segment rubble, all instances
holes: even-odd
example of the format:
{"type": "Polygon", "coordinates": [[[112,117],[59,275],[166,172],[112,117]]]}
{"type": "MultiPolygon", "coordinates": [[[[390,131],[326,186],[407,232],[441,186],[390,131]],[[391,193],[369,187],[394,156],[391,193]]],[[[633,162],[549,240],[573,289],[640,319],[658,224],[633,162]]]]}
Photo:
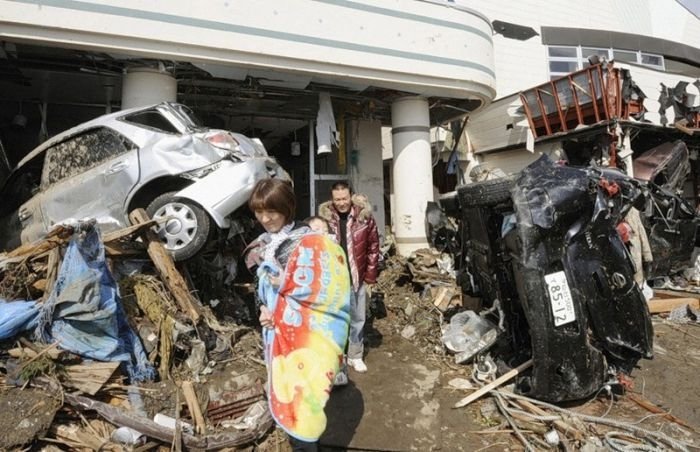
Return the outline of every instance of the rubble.
{"type": "Polygon", "coordinates": [[[488,435],[512,435],[520,444],[506,442],[512,449],[539,450],[557,449],[564,450],[597,450],[631,446],[689,451],[692,443],[685,441],[694,434],[693,428],[682,419],[672,419],[665,410],[656,407],[637,392],[612,393],[631,383],[624,380],[606,382],[594,396],[564,408],[516,393],[512,381],[520,375],[527,375],[533,365],[532,358],[510,369],[500,355],[495,362],[485,350],[478,354],[474,362],[454,366],[455,355],[449,353],[448,345],[440,341],[447,326],[455,316],[468,311],[462,306],[454,306],[442,313],[435,305],[435,299],[439,294],[444,282],[435,262],[441,253],[437,249],[420,250],[410,257],[390,256],[385,260],[386,268],[380,275],[375,291],[382,291],[389,316],[381,324],[405,339],[407,330],[413,333],[407,340],[419,345],[422,351],[421,360],[428,359],[442,365],[451,375],[464,375],[472,378],[456,377],[446,381],[446,385],[457,390],[458,398],[453,402],[467,410],[472,405],[487,429],[474,433],[488,435]],[[644,427],[634,421],[608,414],[613,404],[624,400],[636,404],[678,426],[674,434],[668,434],[670,427],[663,428],[665,433],[656,432],[657,427],[644,427]],[[591,410],[592,403],[601,407],[602,411],[591,410]],[[437,278],[420,277],[432,272],[437,278]],[[411,277],[413,270],[419,276],[418,281],[411,277]],[[490,404],[493,409],[485,411],[481,408],[490,404]]]}
{"type": "Polygon", "coordinates": [[[159,238],[150,229],[155,225],[141,210],[133,213],[136,225],[101,236],[93,222],[78,222],[57,227],[46,238],[0,255],[0,300],[0,323],[0,365],[4,370],[3,386],[0,390],[4,431],[0,436],[0,448],[53,443],[72,449],[123,450],[124,446],[178,442],[188,448],[216,449],[243,445],[259,439],[274,425],[265,401],[262,382],[266,375],[259,361],[260,339],[249,334],[251,327],[218,320],[210,308],[199,301],[183,274],[163,247],[159,238]],[[237,375],[249,374],[255,378],[240,381],[232,385],[237,375]],[[190,434],[181,427],[186,422],[196,427],[190,434]],[[157,421],[169,417],[173,424],[168,428],[157,421]],[[228,386],[226,391],[209,389],[228,386]]]}

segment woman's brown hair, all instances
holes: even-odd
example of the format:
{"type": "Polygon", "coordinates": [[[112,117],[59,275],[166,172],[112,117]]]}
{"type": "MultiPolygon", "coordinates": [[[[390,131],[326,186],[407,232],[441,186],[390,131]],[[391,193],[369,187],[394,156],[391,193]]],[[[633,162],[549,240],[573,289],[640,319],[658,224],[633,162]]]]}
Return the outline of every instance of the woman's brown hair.
{"type": "Polygon", "coordinates": [[[288,182],[278,179],[265,179],[257,182],[254,187],[248,203],[250,210],[254,212],[264,210],[269,210],[278,212],[284,216],[286,225],[295,218],[296,201],[292,185],[288,182]]]}

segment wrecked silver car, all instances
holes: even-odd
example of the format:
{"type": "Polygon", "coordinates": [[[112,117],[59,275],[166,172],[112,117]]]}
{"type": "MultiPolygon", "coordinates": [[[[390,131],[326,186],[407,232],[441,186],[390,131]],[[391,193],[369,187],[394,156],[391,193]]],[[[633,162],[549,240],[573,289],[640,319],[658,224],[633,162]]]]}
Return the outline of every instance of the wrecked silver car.
{"type": "Polygon", "coordinates": [[[607,382],[615,380],[618,373],[629,373],[640,359],[652,357],[653,331],[645,299],[634,277],[635,269],[628,250],[616,228],[633,206],[643,210],[648,195],[644,184],[615,169],[565,166],[543,157],[521,172],[518,176],[479,182],[459,187],[454,196],[445,198],[442,203],[448,212],[460,219],[460,247],[456,261],[459,266],[458,281],[466,293],[482,298],[501,334],[495,348],[500,356],[514,356],[516,363],[531,358],[533,362],[532,372],[519,377],[516,388],[523,394],[543,400],[562,401],[579,399],[593,394],[607,382]]]}
{"type": "Polygon", "coordinates": [[[253,186],[259,179],[273,177],[289,178],[288,174],[267,153],[261,142],[236,133],[199,126],[187,106],[168,102],[146,107],[136,108],[102,116],[57,135],[28,154],[11,173],[0,192],[4,202],[0,208],[0,246],[4,249],[11,249],[41,237],[56,224],[72,219],[96,218],[103,232],[117,229],[129,225],[128,212],[135,208],[144,207],[152,217],[163,220],[158,231],[165,246],[177,260],[191,258],[202,248],[216,228],[227,229],[231,227],[231,215],[246,203],[253,186]]]}

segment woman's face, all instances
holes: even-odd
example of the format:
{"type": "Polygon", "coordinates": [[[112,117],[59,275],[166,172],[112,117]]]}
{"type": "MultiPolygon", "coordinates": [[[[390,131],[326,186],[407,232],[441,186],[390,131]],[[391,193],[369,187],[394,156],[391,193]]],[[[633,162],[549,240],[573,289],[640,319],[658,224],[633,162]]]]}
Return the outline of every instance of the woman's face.
{"type": "Polygon", "coordinates": [[[256,218],[268,233],[275,233],[280,231],[285,224],[285,220],[284,215],[274,210],[256,210],[255,213],[256,218]]]}

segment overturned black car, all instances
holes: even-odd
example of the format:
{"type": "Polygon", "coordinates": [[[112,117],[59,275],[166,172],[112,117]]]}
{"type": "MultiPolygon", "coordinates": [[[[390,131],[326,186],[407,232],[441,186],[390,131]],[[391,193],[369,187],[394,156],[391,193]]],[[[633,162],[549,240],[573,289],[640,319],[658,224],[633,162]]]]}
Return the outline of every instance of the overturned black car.
{"type": "Polygon", "coordinates": [[[652,358],[653,331],[645,299],[634,277],[635,269],[628,249],[617,230],[618,225],[634,206],[641,211],[646,226],[662,222],[670,227],[692,227],[692,243],[698,221],[691,208],[679,208],[672,213],[679,218],[656,218],[670,210],[659,206],[680,206],[685,202],[680,197],[649,182],[634,180],[617,169],[569,166],[551,161],[545,155],[516,176],[474,183],[459,187],[455,193],[440,199],[444,212],[459,219],[459,232],[451,247],[456,257],[458,280],[464,292],[482,298],[486,308],[499,316],[500,338],[497,347],[507,349],[517,362],[533,358],[532,372],[519,377],[516,388],[520,393],[543,400],[564,401],[583,398],[594,393],[619,373],[629,373],[641,358],[652,358]]]}

